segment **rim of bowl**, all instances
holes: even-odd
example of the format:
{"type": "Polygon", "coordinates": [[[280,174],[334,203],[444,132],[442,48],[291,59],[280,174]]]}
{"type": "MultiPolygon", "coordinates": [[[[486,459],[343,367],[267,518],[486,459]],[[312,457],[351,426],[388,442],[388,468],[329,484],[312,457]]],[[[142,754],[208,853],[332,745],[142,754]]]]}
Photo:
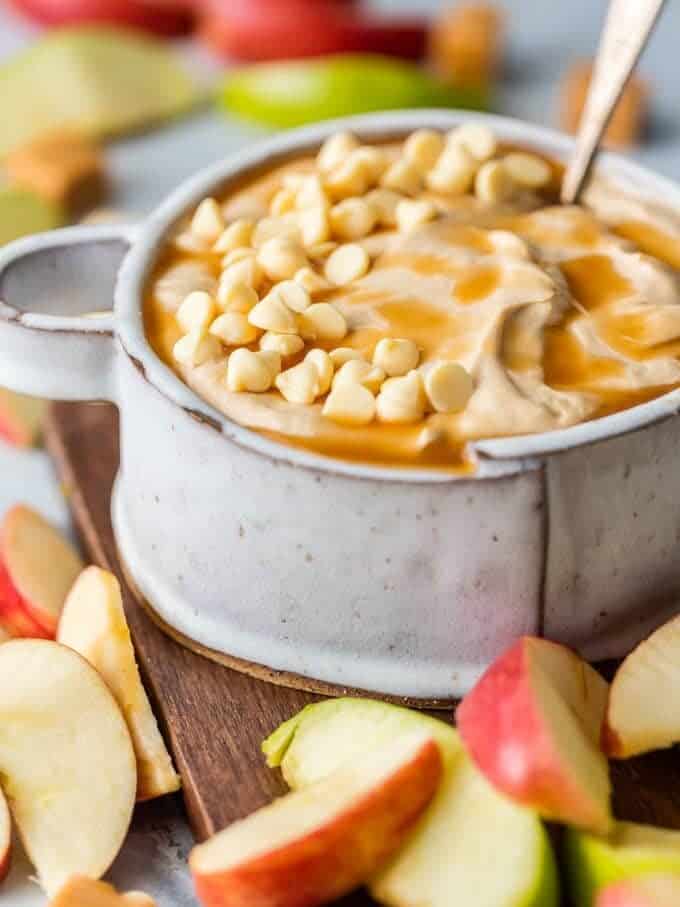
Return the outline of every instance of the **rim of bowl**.
{"type": "MultiPolygon", "coordinates": [[[[143,298],[146,282],[169,230],[184,213],[209,193],[222,191],[228,184],[250,172],[274,164],[277,159],[318,146],[329,134],[346,128],[367,139],[396,137],[415,128],[449,129],[465,121],[483,122],[491,127],[502,140],[521,143],[565,161],[574,146],[574,139],[558,131],[512,118],[478,112],[441,109],[424,109],[359,115],[326,121],[268,137],[199,171],[176,188],[135,231],[135,238],[120,270],[115,291],[116,328],[123,349],[149,382],[167,399],[219,431],[231,441],[270,458],[317,471],[392,482],[436,483],[500,478],[541,468],[543,457],[636,431],[677,414],[680,410],[680,388],[626,410],[566,428],[536,434],[494,438],[469,442],[468,449],[477,466],[474,473],[407,467],[364,464],[321,455],[272,440],[233,421],[196,394],[157,355],[146,338],[143,322],[143,298]]],[[[601,152],[594,169],[632,194],[680,210],[680,186],[612,152],[601,152]]]]}

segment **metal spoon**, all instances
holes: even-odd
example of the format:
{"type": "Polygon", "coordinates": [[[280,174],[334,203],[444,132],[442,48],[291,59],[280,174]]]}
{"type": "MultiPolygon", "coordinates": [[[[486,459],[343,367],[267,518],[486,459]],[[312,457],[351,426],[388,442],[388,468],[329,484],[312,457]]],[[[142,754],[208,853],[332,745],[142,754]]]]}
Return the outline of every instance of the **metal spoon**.
{"type": "Polygon", "coordinates": [[[601,139],[617,103],[662,10],[665,0],[611,0],[594,65],[592,79],[578,131],[576,147],[565,173],[562,186],[561,197],[563,203],[574,203],[578,198],[587,178],[601,139]]]}

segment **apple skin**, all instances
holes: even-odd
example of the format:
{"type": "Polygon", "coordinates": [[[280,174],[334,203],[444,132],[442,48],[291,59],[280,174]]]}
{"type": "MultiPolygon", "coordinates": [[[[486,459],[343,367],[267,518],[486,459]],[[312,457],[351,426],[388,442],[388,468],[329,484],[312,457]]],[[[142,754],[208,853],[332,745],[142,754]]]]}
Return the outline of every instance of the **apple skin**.
{"type": "Polygon", "coordinates": [[[183,8],[172,3],[156,2],[144,2],[144,0],[10,0],[12,6],[21,14],[39,24],[49,26],[59,26],[89,24],[106,24],[143,30],[162,37],[171,37],[185,34],[191,29],[192,19],[187,6],[183,8]]]}
{"type": "Polygon", "coordinates": [[[0,438],[10,444],[21,448],[30,447],[34,445],[40,433],[43,418],[46,408],[45,402],[36,398],[28,397],[0,388],[0,438]]]}
{"type": "Polygon", "coordinates": [[[17,591],[7,570],[2,560],[0,558],[0,624],[10,637],[28,637],[49,639],[55,636],[51,633],[31,616],[26,609],[24,601],[17,591]]]}
{"type": "Polygon", "coordinates": [[[10,812],[4,794],[0,788],[0,883],[6,878],[9,872],[11,864],[12,848],[12,833],[10,812]]]}
{"type": "MultiPolygon", "coordinates": [[[[380,780],[378,787],[365,791],[336,814],[313,829],[279,846],[223,871],[202,872],[200,866],[200,845],[190,855],[190,863],[197,895],[204,907],[314,907],[343,896],[362,884],[397,850],[434,795],[442,775],[442,759],[439,747],[432,738],[426,738],[413,752],[412,756],[380,780]]],[[[318,787],[318,796],[324,796],[322,781],[318,787]]],[[[300,794],[289,794],[293,799],[300,794]]]]}
{"type": "Polygon", "coordinates": [[[539,638],[523,637],[493,663],[457,709],[456,722],[466,748],[479,768],[497,789],[520,804],[536,810],[544,818],[558,821],[603,834],[611,827],[608,781],[604,803],[592,795],[570,761],[561,754],[537,694],[536,680],[532,673],[532,653],[537,652],[575,660],[574,670],[591,672],[589,676],[601,685],[601,717],[590,745],[604,778],[608,775],[605,757],[599,754],[599,742],[606,701],[606,683],[574,653],[562,646],[539,638]]]}
{"type": "Polygon", "coordinates": [[[680,903],[680,877],[668,876],[660,876],[631,880],[627,880],[611,884],[600,890],[596,902],[596,907],[678,907],[680,903]]]}

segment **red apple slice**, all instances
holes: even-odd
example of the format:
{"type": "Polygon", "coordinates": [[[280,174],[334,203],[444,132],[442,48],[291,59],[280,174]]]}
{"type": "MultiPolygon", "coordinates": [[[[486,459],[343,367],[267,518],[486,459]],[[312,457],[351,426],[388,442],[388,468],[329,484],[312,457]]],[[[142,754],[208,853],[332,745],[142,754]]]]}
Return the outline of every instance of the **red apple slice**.
{"type": "Polygon", "coordinates": [[[5,797],[1,789],[0,792],[0,882],[4,880],[9,872],[11,861],[12,839],[11,818],[5,797]]]}
{"type": "Polygon", "coordinates": [[[44,632],[18,632],[14,635],[40,635],[53,637],[56,632],[59,617],[67,594],[84,565],[71,545],[44,518],[27,506],[17,504],[7,512],[0,528],[0,561],[4,567],[4,574],[0,579],[0,613],[16,612],[19,607],[30,620],[33,625],[37,624],[44,632]]]}
{"type": "Polygon", "coordinates": [[[457,709],[457,722],[465,745],[478,766],[492,784],[514,800],[539,812],[541,816],[604,834],[611,825],[609,772],[607,762],[599,745],[609,686],[598,673],[566,647],[538,638],[524,637],[494,662],[457,709]]]}
{"type": "Polygon", "coordinates": [[[50,902],[48,907],[156,907],[156,902],[149,896],[141,892],[118,893],[112,886],[104,882],[81,876],[74,876],[64,885],[50,902]]]}
{"type": "Polygon", "coordinates": [[[11,637],[23,637],[52,638],[52,635],[33,619],[26,610],[23,600],[18,593],[6,568],[0,558],[0,623],[5,633],[11,637]]]}
{"type": "Polygon", "coordinates": [[[632,879],[610,884],[599,892],[596,902],[596,907],[678,907],[680,903],[680,877],[673,877],[669,876],[632,879]]]}
{"type": "Polygon", "coordinates": [[[0,388],[0,437],[13,445],[20,447],[29,447],[34,445],[40,436],[46,407],[46,403],[42,400],[17,394],[6,389],[0,388]]]}
{"type": "Polygon", "coordinates": [[[172,36],[185,34],[191,29],[192,19],[188,3],[182,6],[175,4],[142,0],[10,0],[15,9],[32,20],[43,25],[54,26],[104,24],[142,29],[160,36],[172,36]]]}
{"type": "Polygon", "coordinates": [[[138,779],[137,800],[148,800],[177,790],[180,784],[142,684],[124,611],[119,583],[113,574],[92,565],[82,572],[69,593],[60,620],[56,640],[80,653],[99,673],[109,687],[120,707],[129,729],[136,755],[138,779]]]}
{"type": "Polygon", "coordinates": [[[6,641],[0,648],[0,773],[14,823],[44,888],[52,895],[73,875],[86,875],[96,879],[108,869],[124,841],[134,808],[137,779],[134,753],[128,731],[118,705],[98,673],[77,653],[52,641],[31,639],[6,641]]]}
{"type": "Polygon", "coordinates": [[[605,751],[613,758],[626,758],[654,750],[669,747],[680,741],[680,615],[662,626],[630,653],[619,667],[611,686],[603,738],[605,751]]]}
{"type": "Polygon", "coordinates": [[[366,881],[398,847],[435,794],[443,770],[439,747],[431,737],[419,733],[392,741],[358,760],[342,767],[317,783],[284,797],[231,826],[193,850],[189,858],[198,896],[205,907],[313,907],[340,897],[366,881]]]}

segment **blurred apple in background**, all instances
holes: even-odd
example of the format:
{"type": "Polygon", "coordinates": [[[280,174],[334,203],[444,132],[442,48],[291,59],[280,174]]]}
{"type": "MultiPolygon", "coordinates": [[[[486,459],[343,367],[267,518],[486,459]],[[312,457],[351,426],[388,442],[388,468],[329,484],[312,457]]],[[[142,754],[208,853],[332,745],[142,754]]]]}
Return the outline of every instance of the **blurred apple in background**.
{"type": "Polygon", "coordinates": [[[184,34],[191,30],[193,17],[191,10],[192,3],[179,0],[11,0],[11,4],[17,11],[33,21],[46,26],[100,23],[138,28],[162,36],[174,36],[184,34]]]}

